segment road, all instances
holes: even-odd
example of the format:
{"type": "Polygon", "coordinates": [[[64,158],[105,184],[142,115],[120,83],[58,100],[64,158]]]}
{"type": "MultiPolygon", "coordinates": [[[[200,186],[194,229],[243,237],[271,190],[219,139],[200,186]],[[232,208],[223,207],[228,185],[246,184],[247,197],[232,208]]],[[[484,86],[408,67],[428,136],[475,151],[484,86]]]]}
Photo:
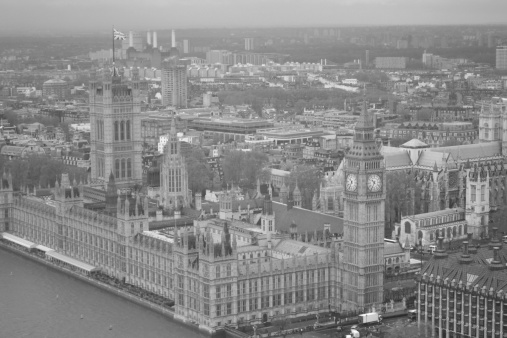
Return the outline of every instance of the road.
{"type": "MultiPolygon", "coordinates": [[[[389,337],[388,332],[393,329],[404,326],[404,327],[416,325],[418,324],[414,321],[409,320],[405,315],[401,317],[384,319],[382,325],[368,328],[374,333],[373,337],[385,338],[389,337]],[[378,328],[379,332],[377,335],[375,330],[378,328]]],[[[317,331],[305,332],[301,334],[295,334],[287,335],[286,338],[343,338],[350,333],[351,324],[347,326],[343,327],[343,331],[337,332],[336,328],[329,329],[317,331]]],[[[368,329],[361,328],[360,330],[361,337],[367,337],[368,329]]]]}

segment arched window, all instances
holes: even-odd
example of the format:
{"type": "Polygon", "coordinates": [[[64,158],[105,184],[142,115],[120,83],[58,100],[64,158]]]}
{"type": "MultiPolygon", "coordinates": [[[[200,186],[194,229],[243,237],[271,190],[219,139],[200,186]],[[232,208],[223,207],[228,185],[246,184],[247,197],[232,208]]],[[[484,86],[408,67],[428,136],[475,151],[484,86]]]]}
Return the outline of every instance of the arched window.
{"type": "Polygon", "coordinates": [[[119,140],[119,125],[118,121],[115,121],[114,124],[115,139],[116,141],[119,140]]]}
{"type": "Polygon", "coordinates": [[[418,238],[419,240],[423,239],[423,232],[420,230],[418,233],[418,238]]]}
{"type": "Polygon", "coordinates": [[[132,177],[132,167],[131,160],[129,157],[127,160],[127,177],[130,178],[132,177]]]}
{"type": "Polygon", "coordinates": [[[459,225],[458,228],[458,235],[462,235],[462,225],[459,225]]]}
{"type": "Polygon", "coordinates": [[[120,138],[121,140],[125,140],[125,123],[126,122],[122,121],[120,123],[120,138]]]}
{"type": "Polygon", "coordinates": [[[126,123],[126,139],[129,140],[131,139],[131,133],[130,124],[130,120],[127,120],[126,123]]]}
{"type": "Polygon", "coordinates": [[[448,228],[447,229],[447,237],[450,238],[451,238],[452,230],[452,228],[450,227],[448,228]]]}
{"type": "Polygon", "coordinates": [[[487,123],[484,123],[483,128],[484,126],[484,135],[485,139],[488,139],[489,137],[489,127],[487,123]]]}
{"type": "Polygon", "coordinates": [[[125,178],[126,176],[126,161],[127,160],[123,159],[121,161],[121,178],[125,178]]]}
{"type": "Polygon", "coordinates": [[[396,257],[396,263],[399,263],[399,257],[396,257]]]}
{"type": "Polygon", "coordinates": [[[456,237],[457,235],[457,229],[455,225],[452,230],[453,237],[456,237]]]}
{"type": "Polygon", "coordinates": [[[494,138],[496,141],[499,137],[499,125],[497,122],[494,127],[494,138]]]}
{"type": "Polygon", "coordinates": [[[120,177],[120,161],[121,160],[117,159],[115,161],[115,177],[118,178],[120,177]]]}
{"type": "Polygon", "coordinates": [[[434,239],[434,232],[430,232],[430,241],[433,241],[434,239]]]}
{"type": "Polygon", "coordinates": [[[411,232],[411,226],[410,222],[406,221],[405,224],[405,232],[406,234],[410,234],[411,232]]]}

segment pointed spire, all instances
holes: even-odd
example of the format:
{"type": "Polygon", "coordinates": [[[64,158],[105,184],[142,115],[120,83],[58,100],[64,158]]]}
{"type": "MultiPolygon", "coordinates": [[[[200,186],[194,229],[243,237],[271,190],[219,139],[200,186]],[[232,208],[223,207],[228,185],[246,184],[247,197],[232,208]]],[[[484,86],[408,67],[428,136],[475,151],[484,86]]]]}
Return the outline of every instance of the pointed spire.
{"type": "Polygon", "coordinates": [[[438,169],[436,161],[435,161],[433,169],[433,172],[438,172],[438,169]]]}
{"type": "Polygon", "coordinates": [[[410,250],[411,245],[410,244],[409,236],[407,235],[405,240],[404,249],[406,250],[410,250]]]}

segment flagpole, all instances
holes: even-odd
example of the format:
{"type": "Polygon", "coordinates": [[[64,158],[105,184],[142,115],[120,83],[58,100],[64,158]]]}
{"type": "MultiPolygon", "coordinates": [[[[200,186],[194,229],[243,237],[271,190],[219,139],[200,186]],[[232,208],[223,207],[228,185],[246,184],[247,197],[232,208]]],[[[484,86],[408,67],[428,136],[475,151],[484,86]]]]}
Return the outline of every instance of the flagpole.
{"type": "Polygon", "coordinates": [[[115,38],[114,35],[114,24],[113,27],[113,32],[112,37],[113,37],[112,41],[113,55],[112,53],[113,57],[113,68],[115,65],[115,57],[114,38],[115,38]]]}

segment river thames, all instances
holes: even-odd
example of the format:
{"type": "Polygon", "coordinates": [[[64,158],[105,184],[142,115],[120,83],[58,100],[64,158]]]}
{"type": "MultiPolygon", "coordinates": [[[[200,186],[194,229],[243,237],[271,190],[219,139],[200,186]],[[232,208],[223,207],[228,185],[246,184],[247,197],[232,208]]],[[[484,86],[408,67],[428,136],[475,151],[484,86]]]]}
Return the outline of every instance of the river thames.
{"type": "Polygon", "coordinates": [[[208,336],[173,320],[65,274],[0,248],[0,337],[11,338],[25,337],[48,338],[111,338],[115,337],[120,338],[204,337],[208,336]]]}

